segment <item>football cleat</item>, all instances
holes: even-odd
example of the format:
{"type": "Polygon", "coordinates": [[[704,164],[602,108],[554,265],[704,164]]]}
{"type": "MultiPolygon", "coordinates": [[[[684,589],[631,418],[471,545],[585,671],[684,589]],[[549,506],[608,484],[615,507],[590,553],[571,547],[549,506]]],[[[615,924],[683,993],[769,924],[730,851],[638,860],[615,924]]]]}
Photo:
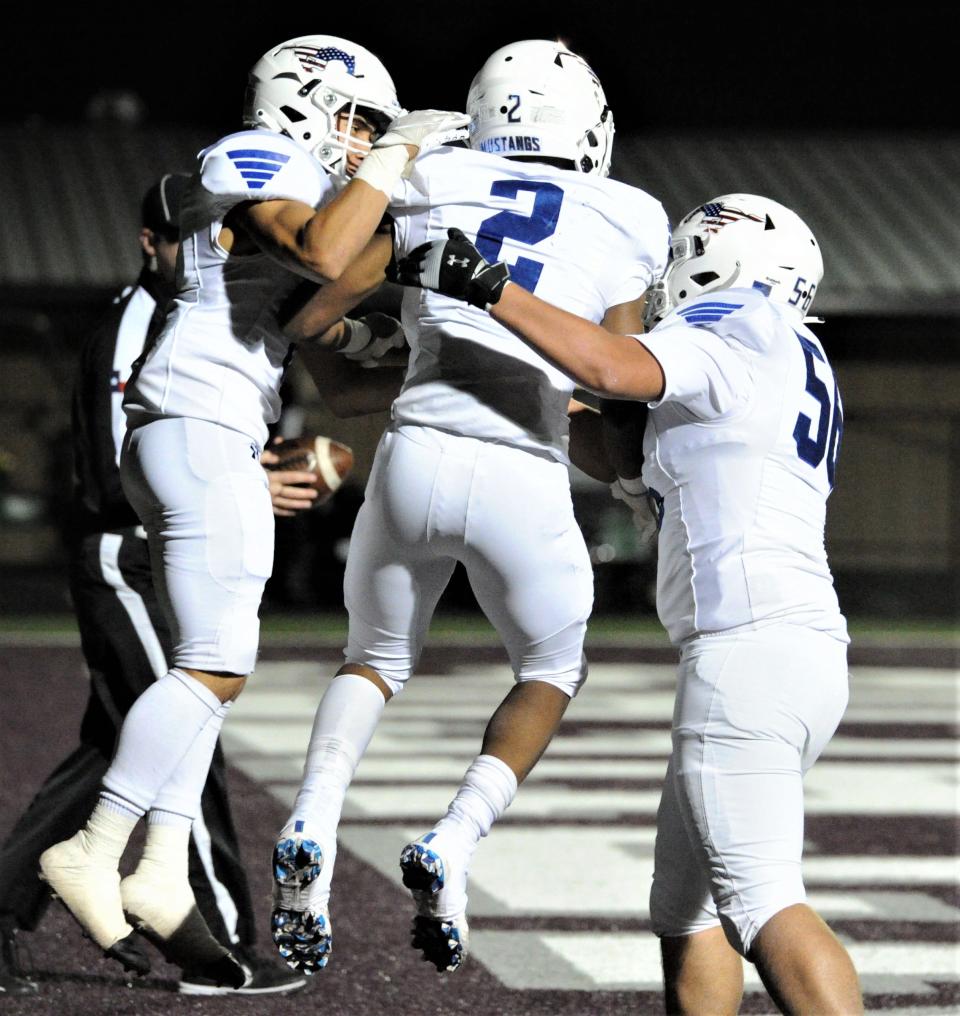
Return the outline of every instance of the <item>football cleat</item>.
{"type": "Polygon", "coordinates": [[[280,956],[292,968],[310,976],[327,965],[332,949],[332,930],[328,907],[329,889],[317,881],[326,862],[332,863],[332,851],[326,852],[314,838],[303,835],[303,822],[296,822],[293,835],[281,835],[273,851],[274,905],[271,918],[271,934],[280,956]]]}
{"type": "Polygon", "coordinates": [[[225,986],[202,970],[185,970],[178,985],[178,993],[182,994],[207,996],[236,995],[284,995],[304,988],[307,982],[306,978],[253,954],[243,947],[237,947],[234,951],[235,958],[242,964],[245,974],[244,983],[238,987],[225,986]]]}
{"type": "Polygon", "coordinates": [[[120,874],[112,861],[100,861],[81,847],[78,835],[56,844],[40,855],[40,878],[48,884],[54,898],[59,900],[78,923],[86,936],[90,938],[103,950],[105,955],[120,962],[125,969],[142,975],[150,972],[150,959],[141,949],[124,915],[120,891],[120,874]]]}
{"type": "Polygon", "coordinates": [[[465,871],[461,880],[451,877],[449,867],[436,849],[430,846],[436,834],[432,832],[406,846],[401,854],[400,863],[403,885],[411,891],[417,910],[411,929],[411,945],[422,952],[424,960],[433,963],[439,973],[456,971],[465,960],[468,948],[468,926],[465,913],[466,895],[462,888],[458,889],[456,883],[461,882],[465,886],[465,871]]]}

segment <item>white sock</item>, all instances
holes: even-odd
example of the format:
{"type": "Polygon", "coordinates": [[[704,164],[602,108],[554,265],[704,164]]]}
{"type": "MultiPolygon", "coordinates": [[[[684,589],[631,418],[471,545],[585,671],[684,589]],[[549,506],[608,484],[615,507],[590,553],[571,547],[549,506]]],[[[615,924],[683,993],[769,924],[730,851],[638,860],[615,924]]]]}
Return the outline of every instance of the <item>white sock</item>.
{"type": "Polygon", "coordinates": [[[317,709],[305,762],[302,784],[285,830],[290,830],[298,820],[318,826],[328,833],[335,834],[346,793],[356,768],[374,733],[385,705],[383,694],[372,682],[358,675],[344,674],[333,678],[317,709]]]}
{"type": "Polygon", "coordinates": [[[476,757],[466,772],[461,786],[443,818],[434,826],[434,832],[443,839],[450,837],[457,841],[471,854],[481,838],[488,834],[493,824],[504,812],[514,798],[517,790],[517,779],[512,769],[498,757],[491,755],[481,755],[476,757]]]}
{"type": "Polygon", "coordinates": [[[216,713],[211,717],[167,781],[160,790],[152,804],[148,822],[156,824],[185,824],[188,829],[200,811],[200,801],[222,726],[232,702],[221,703],[216,713]]]}
{"type": "Polygon", "coordinates": [[[221,707],[220,699],[202,683],[175,668],[146,689],[133,704],[123,723],[115,756],[102,782],[107,792],[142,813],[148,809],[207,724],[221,707]]]}

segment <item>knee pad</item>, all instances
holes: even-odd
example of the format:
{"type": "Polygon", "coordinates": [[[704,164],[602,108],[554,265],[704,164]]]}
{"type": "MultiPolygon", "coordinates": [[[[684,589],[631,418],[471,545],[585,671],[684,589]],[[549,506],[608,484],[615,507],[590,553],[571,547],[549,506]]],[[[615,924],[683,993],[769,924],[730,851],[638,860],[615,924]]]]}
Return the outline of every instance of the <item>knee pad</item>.
{"type": "Polygon", "coordinates": [[[585,656],[581,654],[581,659],[579,665],[572,669],[557,673],[527,672],[522,669],[515,676],[516,682],[537,681],[553,685],[563,692],[571,699],[575,697],[586,680],[588,675],[588,664],[585,656]]]}

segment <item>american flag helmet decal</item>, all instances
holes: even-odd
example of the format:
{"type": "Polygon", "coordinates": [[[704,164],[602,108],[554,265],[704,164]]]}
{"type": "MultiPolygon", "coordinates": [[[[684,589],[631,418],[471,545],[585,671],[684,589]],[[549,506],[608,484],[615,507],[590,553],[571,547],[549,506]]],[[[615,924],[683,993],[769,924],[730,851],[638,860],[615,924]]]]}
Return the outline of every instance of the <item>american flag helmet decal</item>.
{"type": "Polygon", "coordinates": [[[355,76],[356,58],[343,50],[332,46],[318,48],[303,46],[294,47],[294,52],[303,68],[308,73],[324,71],[328,62],[333,61],[340,61],[345,65],[349,74],[355,76]]]}
{"type": "Polygon", "coordinates": [[[707,202],[699,210],[703,215],[702,225],[710,232],[718,232],[720,228],[728,224],[745,219],[757,222],[764,222],[763,218],[724,204],[720,202],[707,202]]]}

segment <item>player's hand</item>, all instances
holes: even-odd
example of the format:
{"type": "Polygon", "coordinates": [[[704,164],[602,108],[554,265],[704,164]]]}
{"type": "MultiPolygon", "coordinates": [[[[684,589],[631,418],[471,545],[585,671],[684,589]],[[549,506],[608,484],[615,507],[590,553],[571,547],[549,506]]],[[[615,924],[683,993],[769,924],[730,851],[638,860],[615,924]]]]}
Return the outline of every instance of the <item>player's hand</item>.
{"type": "Polygon", "coordinates": [[[472,242],[458,228],[449,228],[448,239],[425,243],[387,267],[387,277],[390,281],[404,285],[430,289],[467,302],[481,309],[487,309],[498,301],[510,277],[509,268],[501,262],[491,264],[485,260],[472,242]]]}
{"type": "Polygon", "coordinates": [[[344,343],[338,350],[341,354],[365,367],[375,367],[383,357],[394,351],[403,349],[406,345],[406,339],[401,323],[395,318],[383,313],[374,311],[357,319],[344,318],[344,343]]]}
{"type": "Polygon", "coordinates": [[[659,528],[659,520],[653,508],[646,484],[640,478],[630,479],[619,477],[609,486],[612,496],[626,504],[631,509],[634,525],[642,543],[649,543],[656,539],[659,528]]]}
{"type": "MultiPolygon", "coordinates": [[[[311,507],[319,494],[311,485],[315,479],[314,473],[297,470],[265,470],[269,488],[274,515],[281,517],[291,517],[311,507]]],[[[269,449],[264,449],[261,454],[261,464],[265,466],[281,461],[278,455],[269,449]]]]}
{"type": "Polygon", "coordinates": [[[469,116],[464,113],[428,109],[403,113],[393,120],[384,134],[375,141],[374,148],[382,148],[403,144],[414,149],[410,153],[411,157],[435,147],[466,139],[468,135],[469,116]]]}

